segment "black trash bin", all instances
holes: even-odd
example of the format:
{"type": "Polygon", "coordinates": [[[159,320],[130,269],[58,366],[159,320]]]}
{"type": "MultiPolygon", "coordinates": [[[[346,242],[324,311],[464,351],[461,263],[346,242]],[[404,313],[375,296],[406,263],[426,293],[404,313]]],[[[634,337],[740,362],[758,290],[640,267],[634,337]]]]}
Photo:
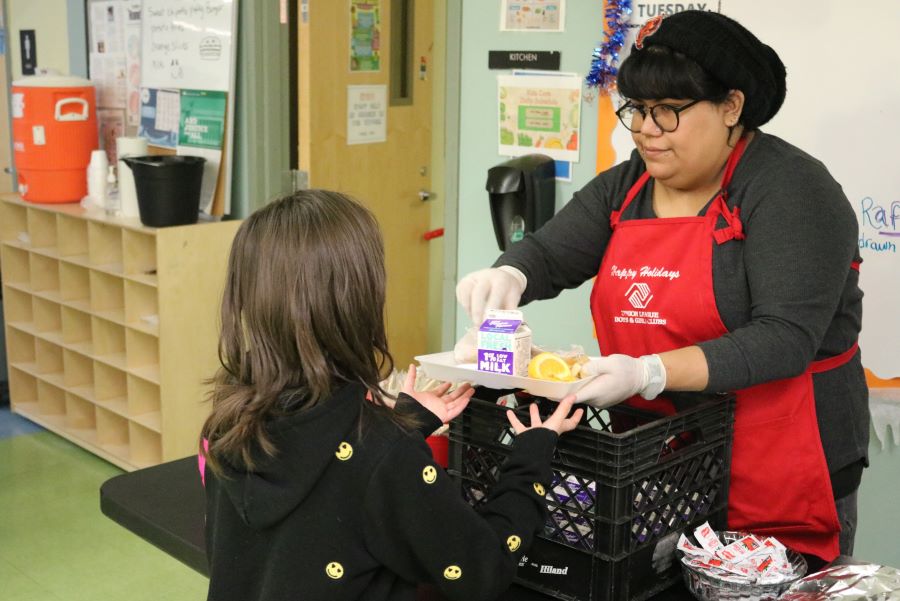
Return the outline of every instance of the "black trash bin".
{"type": "Polygon", "coordinates": [[[122,159],[131,169],[133,173],[141,222],[146,226],[159,227],[192,224],[198,221],[201,186],[205,159],[197,156],[164,155],[166,156],[144,156],[126,157],[122,159]]]}

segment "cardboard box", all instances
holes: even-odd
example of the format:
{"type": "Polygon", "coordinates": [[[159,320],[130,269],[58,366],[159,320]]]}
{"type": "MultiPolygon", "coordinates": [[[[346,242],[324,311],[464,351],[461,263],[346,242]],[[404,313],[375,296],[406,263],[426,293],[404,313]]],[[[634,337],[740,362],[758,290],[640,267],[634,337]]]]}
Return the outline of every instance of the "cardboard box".
{"type": "Polygon", "coordinates": [[[513,376],[526,376],[531,353],[532,335],[530,328],[525,324],[522,312],[514,310],[489,310],[484,321],[479,328],[477,339],[477,370],[513,376]]]}

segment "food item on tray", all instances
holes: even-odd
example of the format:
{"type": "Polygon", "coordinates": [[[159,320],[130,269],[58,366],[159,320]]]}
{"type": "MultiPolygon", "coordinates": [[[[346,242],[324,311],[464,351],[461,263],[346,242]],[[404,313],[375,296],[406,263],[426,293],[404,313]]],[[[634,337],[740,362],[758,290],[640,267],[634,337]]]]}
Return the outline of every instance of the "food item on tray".
{"type": "Polygon", "coordinates": [[[524,376],[527,371],[528,361],[531,355],[532,341],[531,331],[525,323],[522,312],[513,310],[488,310],[484,321],[479,328],[477,336],[477,370],[512,376],[524,376]]]}
{"type": "Polygon", "coordinates": [[[535,379],[569,382],[574,381],[583,376],[582,369],[584,364],[588,363],[588,358],[582,354],[569,353],[565,356],[561,354],[546,351],[539,353],[532,358],[528,366],[528,376],[535,379]]]}

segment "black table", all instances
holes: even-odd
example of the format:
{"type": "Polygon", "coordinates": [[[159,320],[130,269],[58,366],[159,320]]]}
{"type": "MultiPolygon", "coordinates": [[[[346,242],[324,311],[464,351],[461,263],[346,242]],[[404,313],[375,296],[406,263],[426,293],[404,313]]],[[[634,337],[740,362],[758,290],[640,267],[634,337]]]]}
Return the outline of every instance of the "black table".
{"type": "MultiPolygon", "coordinates": [[[[204,538],[205,508],[204,492],[199,476],[196,457],[189,457],[113,477],[102,485],[100,491],[101,510],[106,516],[202,574],[208,575],[204,538]]],[[[500,598],[504,601],[549,601],[550,597],[515,584],[500,598]]],[[[654,597],[651,601],[694,601],[692,597],[680,583],[654,597]]],[[[426,589],[420,593],[420,599],[438,601],[441,596],[426,589]]]]}

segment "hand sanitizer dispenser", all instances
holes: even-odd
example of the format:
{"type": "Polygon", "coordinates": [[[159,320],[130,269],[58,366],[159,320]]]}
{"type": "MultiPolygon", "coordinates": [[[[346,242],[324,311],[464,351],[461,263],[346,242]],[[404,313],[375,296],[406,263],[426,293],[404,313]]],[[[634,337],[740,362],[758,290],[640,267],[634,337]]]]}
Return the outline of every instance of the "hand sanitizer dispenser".
{"type": "Polygon", "coordinates": [[[526,233],[536,231],[555,214],[555,167],[553,159],[548,156],[539,154],[529,154],[512,159],[489,169],[486,186],[490,200],[490,207],[494,230],[500,250],[506,250],[510,244],[521,240],[526,233]]]}

